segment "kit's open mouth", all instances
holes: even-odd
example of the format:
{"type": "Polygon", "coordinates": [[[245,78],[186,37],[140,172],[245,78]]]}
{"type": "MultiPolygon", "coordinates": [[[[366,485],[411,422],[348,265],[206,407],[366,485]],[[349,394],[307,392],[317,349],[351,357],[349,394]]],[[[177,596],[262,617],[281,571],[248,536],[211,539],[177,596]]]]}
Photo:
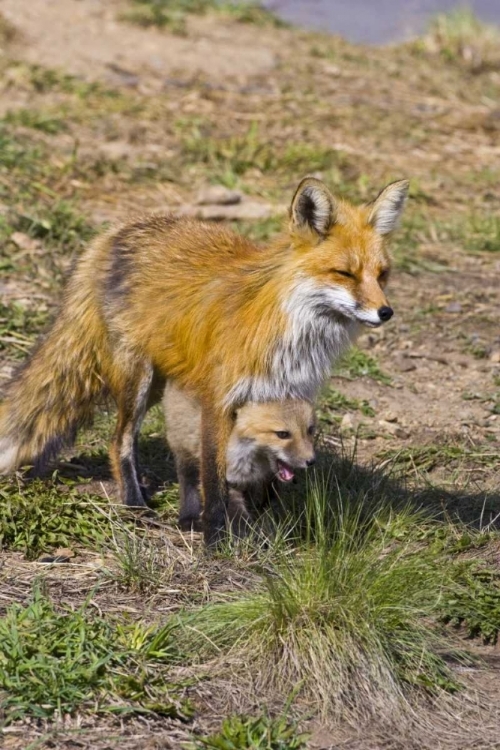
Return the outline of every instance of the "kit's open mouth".
{"type": "Polygon", "coordinates": [[[280,480],[284,482],[289,482],[293,480],[295,475],[293,469],[289,465],[282,461],[278,459],[277,464],[278,468],[277,475],[280,480]]]}

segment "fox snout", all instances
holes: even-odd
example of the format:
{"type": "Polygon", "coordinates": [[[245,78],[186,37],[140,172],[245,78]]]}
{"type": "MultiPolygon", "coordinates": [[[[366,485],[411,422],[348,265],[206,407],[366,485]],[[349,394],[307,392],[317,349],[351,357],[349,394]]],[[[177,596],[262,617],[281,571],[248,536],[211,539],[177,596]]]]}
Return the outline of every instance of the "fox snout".
{"type": "Polygon", "coordinates": [[[312,466],[316,463],[316,458],[314,450],[311,451],[296,457],[293,461],[294,468],[306,469],[312,466]]]}

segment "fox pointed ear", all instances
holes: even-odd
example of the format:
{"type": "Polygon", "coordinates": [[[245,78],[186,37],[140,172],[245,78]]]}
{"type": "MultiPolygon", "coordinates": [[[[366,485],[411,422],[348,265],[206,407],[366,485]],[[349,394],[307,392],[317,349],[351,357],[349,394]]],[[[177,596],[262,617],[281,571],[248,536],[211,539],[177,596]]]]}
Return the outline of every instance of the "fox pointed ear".
{"type": "Polygon", "coordinates": [[[293,198],[290,211],[292,226],[299,229],[308,228],[320,237],[324,237],[335,222],[335,202],[333,196],[323,182],[315,178],[310,177],[302,180],[299,185],[293,198]]]}
{"type": "Polygon", "coordinates": [[[409,180],[400,180],[390,184],[384,188],[370,206],[369,222],[378,234],[385,235],[393,231],[397,226],[403,212],[408,195],[409,185],[409,180]]]}

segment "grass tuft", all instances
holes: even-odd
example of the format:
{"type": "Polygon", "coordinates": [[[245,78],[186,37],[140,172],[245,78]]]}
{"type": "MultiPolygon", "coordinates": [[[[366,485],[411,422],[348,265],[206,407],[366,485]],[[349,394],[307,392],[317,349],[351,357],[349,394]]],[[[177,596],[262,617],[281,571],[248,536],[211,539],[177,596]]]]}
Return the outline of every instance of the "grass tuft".
{"type": "Polygon", "coordinates": [[[471,72],[476,73],[500,68],[500,31],[496,26],[484,24],[476,17],[471,9],[463,6],[445,14],[439,14],[431,23],[428,34],[418,42],[418,48],[435,54],[439,54],[443,60],[454,65],[459,64],[471,72]]]}
{"type": "Polygon", "coordinates": [[[409,510],[393,511],[384,506],[368,509],[359,504],[346,503],[339,489],[329,490],[326,482],[318,480],[310,487],[301,521],[304,540],[293,554],[277,554],[259,590],[185,614],[182,619],[186,644],[203,659],[224,658],[250,672],[258,687],[283,695],[300,685],[300,689],[320,712],[333,716],[389,715],[406,707],[414,690],[435,693],[441,690],[455,691],[459,686],[439,653],[439,638],[427,619],[436,613],[443,589],[445,575],[433,550],[416,545],[412,532],[423,520],[409,510]],[[397,541],[402,525],[405,529],[404,541],[397,541]]]}
{"type": "Polygon", "coordinates": [[[249,0],[242,2],[234,2],[223,0],[133,0],[134,7],[122,15],[121,19],[146,27],[168,28],[174,33],[185,35],[187,31],[186,21],[189,14],[201,15],[211,11],[218,11],[241,23],[249,23],[261,26],[266,25],[277,27],[283,27],[288,25],[271,12],[264,8],[260,2],[249,0]]]}

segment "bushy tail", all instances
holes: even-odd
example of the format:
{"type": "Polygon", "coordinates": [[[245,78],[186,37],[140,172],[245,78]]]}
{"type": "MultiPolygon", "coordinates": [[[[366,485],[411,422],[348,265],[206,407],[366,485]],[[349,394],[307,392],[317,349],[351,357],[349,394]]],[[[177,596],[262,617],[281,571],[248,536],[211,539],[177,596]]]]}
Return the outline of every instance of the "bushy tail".
{"type": "Polygon", "coordinates": [[[91,419],[95,399],[104,388],[100,375],[104,341],[104,327],[99,316],[94,296],[89,286],[81,285],[79,278],[73,278],[68,286],[62,311],[45,338],[40,342],[29,358],[14,375],[7,387],[6,398],[0,406],[0,474],[6,474],[20,466],[29,464],[39,471],[51,457],[55,456],[62,446],[73,441],[80,426],[91,419]]]}

